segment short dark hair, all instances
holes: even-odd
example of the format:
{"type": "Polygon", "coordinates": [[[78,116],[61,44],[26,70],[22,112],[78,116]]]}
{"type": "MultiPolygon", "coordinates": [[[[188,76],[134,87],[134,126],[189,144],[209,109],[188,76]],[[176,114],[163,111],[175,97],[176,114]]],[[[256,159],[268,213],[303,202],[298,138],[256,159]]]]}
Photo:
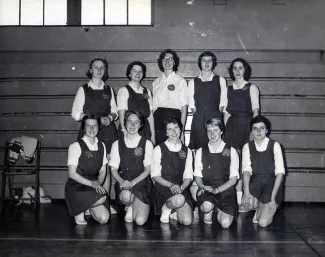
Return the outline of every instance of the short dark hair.
{"type": "Polygon", "coordinates": [[[260,115],[259,115],[255,117],[251,120],[250,125],[250,129],[252,132],[253,125],[257,123],[264,123],[268,132],[269,133],[271,129],[271,124],[269,120],[264,116],[260,115]]]}
{"type": "Polygon", "coordinates": [[[92,77],[92,71],[91,73],[92,66],[95,61],[100,61],[104,64],[105,68],[103,77],[102,78],[103,81],[105,81],[109,78],[108,71],[108,64],[106,60],[106,59],[99,57],[95,57],[97,58],[92,59],[88,66],[88,70],[86,71],[86,75],[90,80],[92,77]]]}
{"type": "Polygon", "coordinates": [[[101,118],[99,116],[94,113],[90,113],[92,114],[88,114],[84,115],[83,119],[82,117],[81,126],[82,130],[86,129],[85,128],[85,125],[87,120],[92,119],[97,120],[98,126],[100,131],[101,127],[102,129],[101,118]]]}
{"type": "Polygon", "coordinates": [[[126,123],[129,116],[134,114],[135,115],[136,115],[140,122],[140,126],[141,128],[144,124],[144,119],[143,115],[139,112],[134,110],[127,110],[125,111],[124,120],[124,126],[126,126],[126,123]]]}
{"type": "Polygon", "coordinates": [[[126,72],[126,76],[129,80],[130,81],[131,81],[131,77],[130,75],[132,68],[136,65],[140,66],[142,69],[143,75],[141,79],[141,82],[146,76],[146,65],[142,62],[138,61],[134,61],[130,63],[127,67],[126,72]]]}
{"type": "Polygon", "coordinates": [[[162,61],[166,55],[167,53],[168,55],[168,53],[173,55],[174,62],[173,71],[177,72],[176,71],[178,70],[179,62],[180,61],[178,56],[176,52],[170,49],[167,49],[163,51],[159,54],[159,56],[157,60],[158,66],[160,70],[160,71],[164,72],[164,67],[163,69],[162,61]]]}
{"type": "Polygon", "coordinates": [[[204,51],[203,54],[202,52],[198,58],[198,66],[201,71],[202,71],[202,64],[201,64],[203,56],[204,57],[212,57],[212,70],[214,70],[217,65],[217,58],[215,54],[210,51],[204,51]]]}
{"type": "Polygon", "coordinates": [[[224,132],[225,128],[224,124],[222,120],[218,118],[210,118],[210,119],[206,121],[205,125],[205,129],[207,129],[207,126],[211,125],[214,126],[218,126],[220,130],[220,131],[224,132]]]}
{"type": "Polygon", "coordinates": [[[236,61],[237,62],[241,62],[243,65],[245,70],[244,75],[244,80],[248,81],[251,77],[252,71],[250,64],[245,60],[242,58],[235,58],[231,63],[228,69],[228,74],[229,72],[230,78],[234,81],[235,81],[235,77],[233,73],[233,67],[236,61]]]}
{"type": "Polygon", "coordinates": [[[182,131],[182,126],[183,128],[181,121],[175,117],[167,117],[166,119],[165,117],[164,124],[164,132],[167,133],[167,128],[168,124],[177,124],[181,131],[182,131]]]}

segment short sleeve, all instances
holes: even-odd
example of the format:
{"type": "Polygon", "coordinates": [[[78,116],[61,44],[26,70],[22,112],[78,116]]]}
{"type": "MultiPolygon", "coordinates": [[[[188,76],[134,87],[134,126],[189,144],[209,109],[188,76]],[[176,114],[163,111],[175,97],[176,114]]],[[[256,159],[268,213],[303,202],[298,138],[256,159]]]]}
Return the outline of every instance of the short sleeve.
{"type": "Polygon", "coordinates": [[[125,88],[127,87],[125,87],[121,88],[118,92],[117,96],[117,100],[118,110],[128,110],[128,103],[129,93],[127,89],[125,88]]]}
{"type": "Polygon", "coordinates": [[[251,100],[252,110],[259,109],[260,109],[259,98],[259,91],[256,85],[252,84],[250,88],[250,94],[251,100]]]}
{"type": "Polygon", "coordinates": [[[112,145],[110,156],[109,166],[114,167],[112,168],[118,169],[120,164],[120,158],[119,154],[118,141],[115,141],[112,145]]]}
{"type": "Polygon", "coordinates": [[[68,159],[67,166],[71,165],[78,166],[79,157],[81,156],[81,150],[80,146],[78,142],[75,142],[69,146],[68,153],[68,159]]]}

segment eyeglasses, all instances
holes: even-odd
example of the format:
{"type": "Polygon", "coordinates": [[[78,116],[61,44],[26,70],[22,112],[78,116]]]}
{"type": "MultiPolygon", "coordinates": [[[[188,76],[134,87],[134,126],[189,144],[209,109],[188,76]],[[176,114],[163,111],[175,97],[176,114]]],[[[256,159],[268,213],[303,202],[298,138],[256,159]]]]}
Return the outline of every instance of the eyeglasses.
{"type": "Polygon", "coordinates": [[[174,60],[174,58],[172,57],[168,57],[170,58],[163,58],[162,62],[163,61],[164,62],[168,62],[166,61],[170,62],[174,60]]]}

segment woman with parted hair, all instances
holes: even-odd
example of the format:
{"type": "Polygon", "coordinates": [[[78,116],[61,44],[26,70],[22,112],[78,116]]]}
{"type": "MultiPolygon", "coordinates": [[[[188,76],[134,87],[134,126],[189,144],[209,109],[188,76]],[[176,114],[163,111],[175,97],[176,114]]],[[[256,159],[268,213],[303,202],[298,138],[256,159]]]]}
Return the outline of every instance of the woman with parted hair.
{"type": "Polygon", "coordinates": [[[213,72],[217,64],[217,60],[216,55],[209,51],[202,52],[198,59],[198,67],[200,68],[201,72],[199,76],[189,81],[188,89],[189,105],[193,114],[189,147],[193,150],[196,150],[205,145],[209,142],[205,128],[205,122],[211,118],[217,118],[221,119],[224,106],[225,106],[226,86],[226,80],[222,77],[217,75],[213,72]]]}
{"type": "Polygon", "coordinates": [[[135,221],[137,225],[142,225],[147,221],[152,200],[151,192],[152,184],[149,176],[150,172],[153,147],[151,142],[138,134],[139,130],[144,124],[144,118],[138,111],[128,110],[124,114],[124,120],[123,124],[125,129],[125,137],[121,137],[117,141],[113,143],[111,153],[111,159],[109,163],[112,171],[112,175],[116,180],[117,182],[115,186],[117,198],[126,208],[125,222],[131,222],[135,221]]]}
{"type": "MultiPolygon", "coordinates": [[[[98,132],[98,139],[104,143],[106,147],[108,158],[109,158],[110,151],[112,144],[117,138],[117,131],[114,122],[118,117],[114,93],[111,87],[104,82],[108,79],[108,66],[107,61],[103,58],[94,58],[89,64],[86,76],[90,79],[89,82],[80,87],[77,92],[72,107],[72,117],[77,121],[82,120],[84,116],[91,113],[94,113],[101,118],[102,129],[98,132]]],[[[103,185],[107,192],[109,193],[110,187],[110,172],[107,170],[106,178],[103,185]]],[[[78,136],[78,140],[82,138],[84,134],[83,128],[80,128],[78,136]]],[[[111,213],[113,214],[117,212],[111,207],[111,213]]]]}
{"type": "Polygon", "coordinates": [[[124,115],[127,110],[132,110],[140,112],[144,118],[144,123],[139,132],[141,136],[155,143],[155,136],[154,123],[152,111],[153,110],[152,103],[152,95],[150,90],[145,87],[141,84],[142,80],[146,77],[146,66],[142,62],[138,61],[134,61],[127,66],[126,75],[129,80],[129,84],[120,89],[117,96],[118,112],[119,113],[120,125],[119,129],[126,135],[126,132],[124,124],[124,115]]]}
{"type": "Polygon", "coordinates": [[[186,225],[191,225],[193,218],[193,202],[189,190],[190,184],[193,178],[192,153],[180,140],[180,135],[182,130],[182,126],[179,120],[173,117],[166,118],[164,124],[165,132],[168,138],[166,141],[155,147],[153,155],[153,159],[151,173],[151,177],[154,182],[154,195],[155,207],[158,214],[161,210],[160,222],[165,223],[169,223],[170,215],[173,210],[176,214],[174,219],[177,219],[179,223],[186,225]]]}
{"type": "Polygon", "coordinates": [[[84,114],[82,120],[81,127],[84,132],[84,136],[76,142],[70,145],[68,153],[68,161],[69,177],[66,183],[65,190],[65,197],[69,212],[75,218],[75,222],[79,225],[87,225],[87,222],[84,217],[84,212],[89,210],[92,217],[98,222],[103,224],[107,222],[109,218],[109,213],[107,208],[103,205],[106,200],[106,191],[102,186],[106,176],[106,166],[107,162],[106,153],[106,148],[104,143],[98,140],[97,135],[101,128],[101,118],[93,114],[84,114]]]}
{"type": "MultiPolygon", "coordinates": [[[[224,141],[236,149],[240,155],[243,145],[250,141],[250,120],[259,114],[260,107],[259,100],[259,91],[256,85],[255,85],[247,81],[251,78],[252,71],[251,67],[247,61],[241,58],[237,58],[232,61],[228,70],[230,77],[234,83],[228,86],[226,104],[224,110],[224,120],[225,126],[224,141]]],[[[240,207],[239,211],[246,211],[241,205],[242,193],[242,180],[240,179],[236,185],[237,195],[237,201],[240,207]]]]}
{"type": "Polygon", "coordinates": [[[197,195],[197,201],[200,208],[204,215],[204,223],[208,224],[212,224],[212,215],[214,210],[217,212],[217,219],[223,228],[228,228],[232,223],[237,213],[237,209],[236,192],[234,187],[239,177],[239,158],[235,149],[224,142],[221,138],[224,131],[223,121],[218,118],[211,118],[206,123],[206,132],[209,139],[209,143],[197,150],[195,158],[195,168],[194,172],[195,180],[199,188],[197,195]]]}
{"type": "MultiPolygon", "coordinates": [[[[168,49],[160,53],[157,61],[160,71],[164,73],[153,81],[153,104],[154,112],[155,134],[156,145],[158,145],[167,139],[164,129],[164,120],[168,117],[174,117],[181,121],[183,129],[185,128],[187,113],[188,98],[187,95],[187,83],[185,79],[177,74],[179,63],[179,57],[175,51],[168,49]]],[[[184,143],[184,131],[181,131],[181,139],[184,143]]]]}

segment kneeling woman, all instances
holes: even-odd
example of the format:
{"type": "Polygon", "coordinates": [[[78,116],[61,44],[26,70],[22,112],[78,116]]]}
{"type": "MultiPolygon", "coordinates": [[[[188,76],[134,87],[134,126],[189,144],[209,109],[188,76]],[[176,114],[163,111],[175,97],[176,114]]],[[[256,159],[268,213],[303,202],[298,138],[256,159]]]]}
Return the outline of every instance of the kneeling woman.
{"type": "Polygon", "coordinates": [[[125,218],[126,223],[135,221],[138,225],[142,225],[147,221],[150,209],[152,184],[149,176],[150,172],[151,159],[153,150],[153,146],[151,142],[138,134],[139,130],[144,124],[144,118],[139,112],[131,110],[127,110],[124,115],[125,137],[118,140],[113,143],[111,153],[111,158],[109,164],[111,168],[112,175],[118,183],[116,185],[116,192],[121,203],[127,207],[125,218]]]}
{"type": "Polygon", "coordinates": [[[221,138],[221,136],[224,130],[224,126],[221,120],[217,118],[212,118],[207,121],[205,125],[209,142],[208,144],[197,150],[195,161],[195,168],[194,172],[195,180],[199,188],[197,195],[197,200],[201,210],[204,212],[204,223],[208,224],[212,224],[212,219],[213,209],[217,207],[217,219],[223,228],[228,228],[232,223],[237,211],[237,205],[236,194],[234,186],[239,178],[239,158],[236,150],[225,143],[221,138]]]}
{"type": "Polygon", "coordinates": [[[163,223],[169,223],[169,217],[172,210],[176,211],[178,220],[181,224],[188,225],[192,224],[193,216],[192,206],[193,204],[189,190],[189,186],[193,178],[193,172],[192,163],[193,159],[191,151],[180,141],[182,126],[179,120],[175,118],[166,118],[164,124],[165,132],[168,138],[166,141],[154,148],[153,161],[151,173],[152,180],[155,182],[154,187],[155,206],[157,211],[161,211],[160,221],[163,223]]]}
{"type": "Polygon", "coordinates": [[[70,145],[68,153],[68,161],[69,177],[65,187],[65,198],[70,214],[75,217],[75,220],[78,225],[86,225],[87,223],[84,217],[84,212],[89,209],[90,213],[95,220],[103,224],[107,223],[110,214],[103,204],[106,200],[106,191],[102,186],[106,176],[106,166],[107,162],[105,144],[98,141],[97,137],[96,137],[101,127],[101,122],[100,118],[94,114],[86,115],[83,117],[81,126],[85,133],[83,137],[76,142],[70,145]]]}
{"type": "Polygon", "coordinates": [[[257,209],[253,219],[253,223],[258,223],[260,227],[265,227],[271,224],[274,215],[282,199],[282,187],[283,177],[285,173],[284,162],[281,148],[279,143],[267,138],[266,136],[269,131],[270,123],[264,116],[257,116],[251,120],[251,129],[254,140],[244,145],[242,153],[242,165],[244,189],[243,202],[243,206],[248,209],[257,209]]]}

